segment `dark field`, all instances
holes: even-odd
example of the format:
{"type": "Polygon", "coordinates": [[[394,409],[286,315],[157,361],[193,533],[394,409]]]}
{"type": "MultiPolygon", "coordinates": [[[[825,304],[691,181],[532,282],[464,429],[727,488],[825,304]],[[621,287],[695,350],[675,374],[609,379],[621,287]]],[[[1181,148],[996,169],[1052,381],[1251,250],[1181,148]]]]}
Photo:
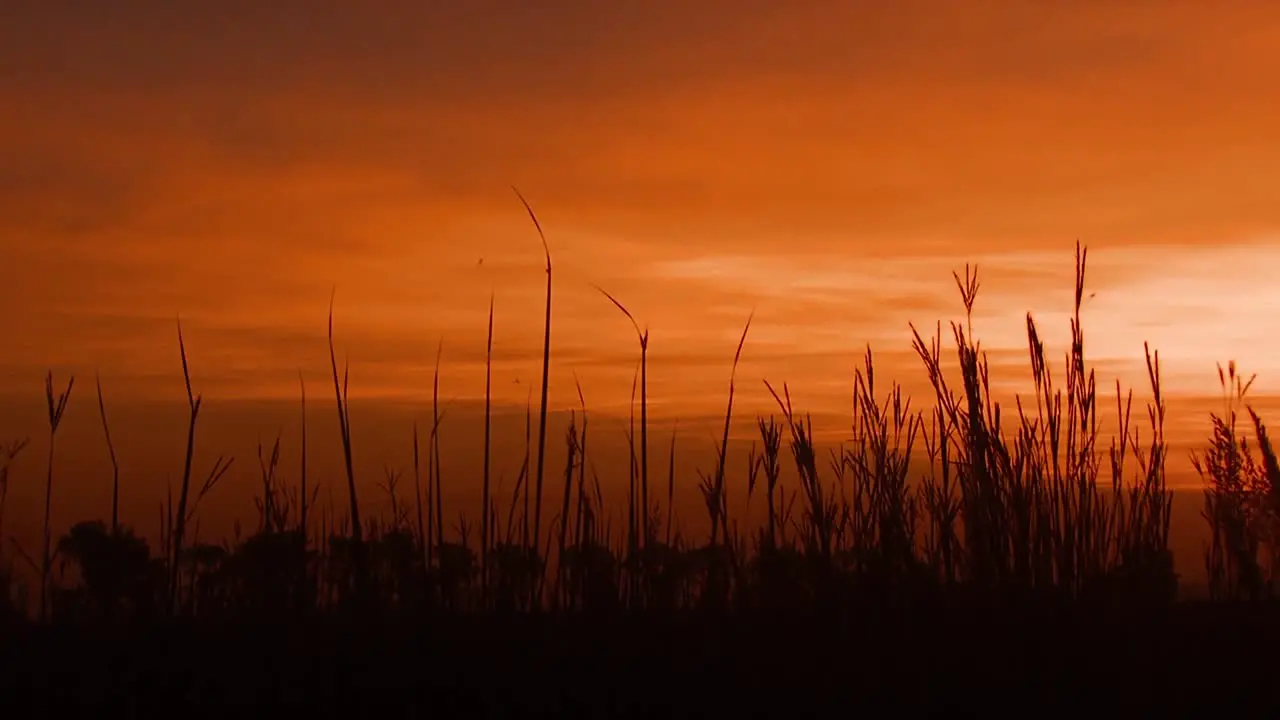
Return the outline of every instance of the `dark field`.
{"type": "Polygon", "coordinates": [[[1070,611],[939,612],[866,611],[856,617],[675,615],[658,618],[440,618],[424,624],[242,623],[156,627],[131,632],[63,627],[28,629],[5,635],[1,653],[5,707],[30,708],[5,717],[228,717],[298,710],[315,717],[504,716],[516,715],[613,717],[812,716],[822,712],[1015,714],[1130,711],[1141,717],[1168,710],[1272,712],[1280,708],[1275,690],[1280,621],[1276,608],[1181,604],[1158,612],[1120,617],[1070,611]]]}

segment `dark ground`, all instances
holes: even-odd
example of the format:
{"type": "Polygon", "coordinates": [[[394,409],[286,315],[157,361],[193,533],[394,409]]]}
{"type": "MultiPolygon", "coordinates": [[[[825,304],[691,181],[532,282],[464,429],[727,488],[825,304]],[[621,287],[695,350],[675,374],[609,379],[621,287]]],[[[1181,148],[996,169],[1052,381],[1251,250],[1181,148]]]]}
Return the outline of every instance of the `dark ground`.
{"type": "Polygon", "coordinates": [[[1060,717],[1084,712],[1144,718],[1158,712],[1247,711],[1251,717],[1272,716],[1280,707],[1280,607],[1183,604],[1157,611],[1108,617],[1073,612],[901,613],[868,611],[836,621],[811,617],[714,619],[692,615],[658,618],[441,618],[426,624],[255,623],[115,629],[60,627],[12,629],[0,636],[0,717],[255,717],[288,713],[316,717],[643,717],[814,716],[819,713],[922,714],[1060,717]]]}

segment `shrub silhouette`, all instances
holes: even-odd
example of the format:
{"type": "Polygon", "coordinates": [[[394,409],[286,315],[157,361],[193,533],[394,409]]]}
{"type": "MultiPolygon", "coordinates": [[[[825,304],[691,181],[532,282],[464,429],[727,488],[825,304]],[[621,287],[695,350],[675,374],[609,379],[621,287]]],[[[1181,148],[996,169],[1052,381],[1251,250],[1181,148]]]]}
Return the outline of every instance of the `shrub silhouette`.
{"type": "Polygon", "coordinates": [[[88,613],[90,617],[103,620],[119,620],[150,609],[155,577],[147,543],[133,534],[131,528],[123,527],[112,533],[102,521],[83,521],[73,526],[57,543],[58,555],[75,564],[81,579],[81,586],[63,597],[76,608],[65,606],[59,609],[64,614],[88,613]]]}

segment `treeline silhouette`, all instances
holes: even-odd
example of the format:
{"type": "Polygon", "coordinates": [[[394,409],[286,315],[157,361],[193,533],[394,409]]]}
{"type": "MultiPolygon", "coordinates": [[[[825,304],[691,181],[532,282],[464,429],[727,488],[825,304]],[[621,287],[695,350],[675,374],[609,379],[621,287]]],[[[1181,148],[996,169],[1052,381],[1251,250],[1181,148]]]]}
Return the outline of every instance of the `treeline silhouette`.
{"type": "MultiPolygon", "coordinates": [[[[787,386],[769,386],[778,412],[759,417],[744,474],[730,474],[727,453],[738,361],[750,331],[748,319],[731,365],[724,422],[714,465],[698,472],[709,528],[707,536],[687,537],[673,520],[675,465],[651,466],[647,388],[647,336],[621,302],[601,290],[636,328],[640,353],[630,426],[627,505],[612,515],[588,461],[590,414],[583,400],[560,441],[568,448],[564,467],[546,468],[547,370],[551,360],[551,257],[548,251],[542,397],[537,418],[528,413],[520,475],[509,497],[497,497],[490,486],[490,375],[487,362],[482,507],[453,519],[442,510],[438,363],[430,428],[414,429],[413,476],[388,471],[380,489],[390,501],[390,515],[363,514],[352,461],[347,372],[337,364],[330,311],[330,355],[348,492],[345,515],[318,506],[307,468],[304,388],[302,443],[295,482],[287,482],[279,441],[259,449],[260,481],[253,532],[216,545],[187,539],[201,501],[215,490],[233,461],[219,457],[206,473],[192,467],[202,401],[192,386],[180,329],[179,340],[190,413],[184,472],[163,513],[160,545],[154,548],[118,518],[119,472],[112,447],[113,505],[109,521],[85,520],[56,537],[49,523],[57,432],[75,383],[60,390],[47,378],[49,437],[43,542],[37,558],[14,543],[0,579],[0,615],[13,634],[69,651],[88,636],[57,634],[56,628],[92,628],[100,640],[133,627],[161,628],[214,654],[225,652],[272,653],[341,636],[343,663],[354,653],[395,654],[415,632],[376,630],[355,640],[342,627],[414,627],[451,669],[421,682],[462,692],[466,663],[512,663],[528,693],[543,671],[510,656],[540,646],[577,658],[582,679],[611,667],[616,687],[659,670],[642,659],[624,673],[613,653],[658,653],[668,675],[700,658],[752,674],[804,675],[815,688],[829,682],[812,675],[838,655],[859,654],[858,688],[886,687],[889,669],[941,663],[931,653],[966,653],[1010,684],[1032,672],[1097,672],[1109,663],[1149,663],[1164,639],[1176,624],[1201,643],[1224,641],[1209,625],[1219,609],[1255,641],[1268,636],[1280,557],[1280,467],[1263,422],[1246,403],[1249,382],[1231,366],[1219,374],[1228,401],[1195,465],[1206,482],[1204,516],[1212,535],[1204,559],[1212,603],[1180,604],[1169,537],[1171,496],[1166,484],[1165,408],[1158,352],[1146,351],[1150,404],[1134,413],[1132,392],[1115,385],[1115,405],[1106,404],[1087,361],[1081,321],[1087,251],[1077,246],[1071,345],[1061,377],[1052,372],[1034,318],[1026,316],[1034,394],[1008,408],[993,400],[987,362],[968,320],[950,325],[959,377],[945,374],[942,324],[929,336],[912,327],[914,348],[935,391],[931,407],[916,409],[898,385],[877,379],[870,350],[855,377],[851,439],[825,457],[816,450],[811,420],[792,405],[787,386]],[[764,522],[744,528],[727,503],[730,488],[764,507],[764,522]],[[34,608],[15,585],[20,563],[36,580],[34,608]],[[1115,413],[1116,433],[1104,440],[1097,429],[1102,412],[1115,413]],[[1027,632],[1054,647],[1041,653],[1021,643],[1027,632]],[[58,565],[68,567],[72,583],[53,583],[58,565]]],[[[311,687],[301,671],[275,669],[278,681],[242,680],[239,692],[284,702],[280,683],[311,687]]],[[[947,679],[915,680],[939,688],[984,682],[979,671],[950,664],[947,679]]],[[[954,276],[968,319],[980,291],[976,268],[954,276]]],[[[0,534],[10,464],[26,443],[0,447],[0,534]]],[[[633,690],[651,705],[684,685],[668,680],[661,691],[633,690]]],[[[958,701],[940,689],[914,698],[925,704],[958,701]]],[[[111,429],[99,386],[98,407],[108,448],[111,429]]],[[[597,687],[592,711],[606,712],[609,694],[597,687]]],[[[1241,682],[1260,665],[1238,670],[1230,682],[1241,682]]],[[[401,677],[387,660],[383,678],[401,677]]]]}

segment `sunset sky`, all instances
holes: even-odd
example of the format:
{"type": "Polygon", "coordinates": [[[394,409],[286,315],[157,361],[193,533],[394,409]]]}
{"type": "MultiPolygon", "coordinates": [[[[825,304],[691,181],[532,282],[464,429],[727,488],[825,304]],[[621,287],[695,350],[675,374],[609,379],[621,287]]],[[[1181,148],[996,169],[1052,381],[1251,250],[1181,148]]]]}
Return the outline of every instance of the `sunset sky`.
{"type": "MultiPolygon", "coordinates": [[[[925,378],[911,351],[909,321],[929,330],[961,311],[951,271],[976,261],[984,277],[975,323],[999,382],[1026,389],[1025,312],[1034,312],[1056,358],[1065,350],[1075,241],[1090,246],[1086,339],[1102,385],[1144,383],[1143,340],[1161,351],[1173,423],[1191,438],[1207,431],[1218,363],[1233,359],[1260,376],[1255,391],[1265,406],[1280,374],[1280,346],[1270,325],[1280,309],[1280,135],[1280,11],[1270,2],[1086,2],[659,0],[487,0],[59,3],[21,0],[0,21],[0,388],[8,402],[0,437],[40,434],[43,372],[78,376],[72,411],[91,430],[93,372],[122,414],[164,403],[183,422],[175,321],[181,315],[197,390],[246,414],[206,449],[210,463],[220,441],[251,470],[250,408],[295,401],[300,368],[317,403],[330,396],[324,320],[334,287],[339,352],[351,359],[351,395],[375,400],[369,412],[427,398],[437,345],[443,341],[442,394],[459,402],[482,398],[486,309],[495,295],[495,398],[520,408],[537,380],[544,276],[539,238],[510,186],[527,196],[544,226],[556,266],[552,406],[576,407],[575,373],[594,411],[624,413],[637,357],[633,329],[593,284],[612,292],[652,330],[651,393],[655,416],[685,420],[721,412],[735,343],[750,312],[756,313],[739,372],[744,411],[769,408],[760,378],[792,383],[799,404],[818,413],[843,413],[863,347],[872,343],[880,375],[920,391],[925,378]]],[[[102,467],[96,445],[84,466],[102,467]]]]}

